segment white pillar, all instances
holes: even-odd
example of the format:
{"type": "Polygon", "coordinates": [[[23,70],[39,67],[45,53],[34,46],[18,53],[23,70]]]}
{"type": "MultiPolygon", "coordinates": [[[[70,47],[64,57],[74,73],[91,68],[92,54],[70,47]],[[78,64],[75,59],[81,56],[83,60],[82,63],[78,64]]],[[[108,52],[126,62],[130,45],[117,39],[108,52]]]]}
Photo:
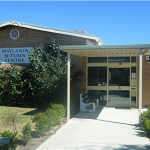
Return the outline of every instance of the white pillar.
{"type": "Polygon", "coordinates": [[[67,123],[70,119],[70,52],[68,49],[68,53],[67,66],[67,123]]]}
{"type": "Polygon", "coordinates": [[[139,123],[141,123],[141,116],[142,102],[142,49],[140,49],[139,58],[139,123]]]}

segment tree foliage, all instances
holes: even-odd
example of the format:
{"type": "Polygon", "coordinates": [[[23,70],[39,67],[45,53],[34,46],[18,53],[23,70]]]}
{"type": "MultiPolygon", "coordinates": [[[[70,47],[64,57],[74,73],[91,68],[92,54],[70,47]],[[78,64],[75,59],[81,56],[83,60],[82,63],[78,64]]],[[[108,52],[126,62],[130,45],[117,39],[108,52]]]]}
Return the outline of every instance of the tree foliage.
{"type": "Polygon", "coordinates": [[[11,105],[15,105],[15,103],[19,103],[21,97],[23,85],[23,83],[21,79],[21,70],[20,70],[16,67],[12,66],[8,68],[0,68],[0,103],[5,105],[9,104],[11,105]]]}
{"type": "Polygon", "coordinates": [[[38,105],[41,103],[41,99],[44,94],[50,91],[52,91],[52,89],[57,81],[64,75],[66,75],[67,66],[66,68],[67,62],[66,64],[67,59],[66,59],[65,55],[63,55],[59,48],[59,44],[56,42],[54,38],[44,47],[43,45],[41,45],[37,46],[34,50],[31,51],[29,59],[30,61],[30,65],[26,67],[26,68],[22,70],[22,79],[25,83],[24,84],[23,92],[27,94],[24,95],[24,97],[27,101],[29,103],[33,105],[38,105]],[[32,100],[31,98],[32,96],[32,100]]]}
{"type": "Polygon", "coordinates": [[[36,83],[37,84],[41,87],[39,88],[44,90],[50,90],[55,83],[55,82],[59,80],[59,78],[65,74],[66,74],[66,69],[67,61],[66,57],[64,57],[59,48],[59,46],[55,39],[53,38],[50,43],[49,43],[45,46],[45,50],[44,47],[41,45],[37,46],[30,55],[30,57],[29,59],[31,63],[30,62],[30,66],[23,70],[25,71],[29,71],[28,74],[29,76],[30,74],[31,79],[34,79],[36,83]]]}
{"type": "Polygon", "coordinates": [[[40,105],[42,96],[49,91],[51,91],[57,81],[64,75],[66,75],[67,66],[66,68],[67,63],[66,62],[67,60],[64,54],[60,51],[59,46],[59,45],[55,40],[53,37],[52,39],[49,43],[44,46],[42,44],[38,46],[33,49],[29,55],[30,64],[26,67],[21,69],[19,69],[16,67],[12,66],[8,68],[1,68],[0,71],[1,72],[0,77],[0,102],[5,105],[15,105],[22,104],[26,105],[35,106],[40,105]]]}
{"type": "MultiPolygon", "coordinates": [[[[22,106],[37,107],[44,103],[43,99],[42,101],[43,96],[47,94],[48,93],[50,94],[55,92],[56,93],[60,92],[61,89],[66,89],[67,66],[67,62],[66,53],[60,51],[59,46],[59,45],[53,37],[52,40],[44,46],[42,44],[37,46],[30,52],[29,56],[30,64],[24,68],[18,69],[17,67],[13,66],[12,66],[8,68],[0,68],[0,105],[11,105],[16,106],[20,105],[22,106]]],[[[73,84],[77,82],[81,82],[81,78],[83,74],[84,73],[80,70],[78,71],[73,73],[71,76],[72,79],[71,82],[73,84]]],[[[74,70],[75,66],[76,65],[72,65],[71,70],[74,70]]]]}

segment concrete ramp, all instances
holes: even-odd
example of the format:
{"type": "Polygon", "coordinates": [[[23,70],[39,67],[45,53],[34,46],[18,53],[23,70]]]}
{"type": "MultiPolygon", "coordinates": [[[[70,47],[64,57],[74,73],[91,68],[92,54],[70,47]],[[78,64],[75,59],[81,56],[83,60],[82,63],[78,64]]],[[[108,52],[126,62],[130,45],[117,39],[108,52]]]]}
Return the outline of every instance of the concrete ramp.
{"type": "Polygon", "coordinates": [[[149,142],[149,140],[144,130],[141,126],[138,125],[138,110],[136,109],[125,109],[104,107],[99,107],[96,111],[95,113],[79,113],[67,123],[63,126],[52,136],[40,146],[36,149],[39,150],[49,150],[53,149],[74,150],[103,150],[107,149],[112,150],[143,150],[150,149],[149,142]]]}

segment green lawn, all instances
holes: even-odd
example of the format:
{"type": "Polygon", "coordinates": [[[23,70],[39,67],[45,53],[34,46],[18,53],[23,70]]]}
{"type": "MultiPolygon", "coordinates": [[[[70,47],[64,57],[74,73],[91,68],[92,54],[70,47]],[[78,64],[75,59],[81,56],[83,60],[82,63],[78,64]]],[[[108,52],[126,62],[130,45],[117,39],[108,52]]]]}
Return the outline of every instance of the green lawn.
{"type": "Polygon", "coordinates": [[[31,122],[32,124],[31,126],[31,130],[34,131],[34,126],[35,124],[33,123],[32,122],[33,115],[39,112],[43,112],[47,109],[45,108],[39,108],[41,109],[33,108],[26,108],[14,107],[0,106],[0,132],[5,132],[3,131],[8,130],[12,132],[13,130],[13,126],[7,125],[4,123],[4,120],[2,116],[8,112],[10,109],[10,111],[14,111],[18,112],[19,116],[19,123],[16,124],[16,129],[19,133],[20,135],[21,133],[21,131],[23,127],[28,123],[26,122],[31,122]]]}
{"type": "MultiPolygon", "coordinates": [[[[20,123],[16,124],[16,130],[17,130],[19,134],[17,135],[21,135],[21,131],[24,126],[29,122],[31,123],[31,131],[35,131],[35,125],[36,124],[32,123],[32,119],[34,115],[35,114],[41,112],[45,112],[48,107],[47,105],[47,107],[35,108],[28,108],[14,107],[0,106],[0,132],[5,132],[3,131],[8,130],[12,132],[13,132],[13,126],[7,125],[4,123],[4,119],[1,117],[6,113],[10,111],[8,110],[12,111],[16,111],[18,112],[20,117],[19,118],[19,122],[20,123]]],[[[78,110],[74,111],[71,111],[71,118],[79,112],[78,110]]]]}

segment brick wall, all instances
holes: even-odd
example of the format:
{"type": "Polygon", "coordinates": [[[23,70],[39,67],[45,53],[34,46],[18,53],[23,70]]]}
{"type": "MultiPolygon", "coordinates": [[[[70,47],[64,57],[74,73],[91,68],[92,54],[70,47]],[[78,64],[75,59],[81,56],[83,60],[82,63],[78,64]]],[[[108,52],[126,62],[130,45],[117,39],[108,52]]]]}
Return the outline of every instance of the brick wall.
{"type": "MultiPolygon", "coordinates": [[[[42,43],[44,45],[50,41],[53,36],[55,36],[55,38],[60,45],[85,45],[86,43],[86,39],[76,37],[72,36],[65,35],[52,33],[40,31],[29,29],[17,27],[10,27],[12,28],[5,29],[0,31],[0,48],[4,48],[23,47],[34,47],[42,43]],[[19,32],[19,38],[15,40],[11,39],[10,36],[10,31],[13,29],[17,29],[19,32]]],[[[6,66],[10,66],[11,64],[8,65],[2,64],[0,67],[6,66]]],[[[24,66],[27,64],[16,64],[20,66],[24,66]]],[[[15,63],[14,65],[16,65],[15,63]]]]}
{"type": "MultiPolygon", "coordinates": [[[[43,45],[49,42],[53,36],[54,36],[57,42],[61,45],[86,45],[86,39],[73,36],[66,35],[53,33],[40,31],[36,30],[18,27],[8,27],[8,28],[1,30],[0,31],[0,48],[4,48],[23,47],[34,47],[42,43],[43,45]],[[19,38],[15,40],[11,39],[10,36],[10,31],[13,29],[17,29],[19,32],[19,38]]],[[[84,72],[83,78],[81,83],[78,83],[71,87],[71,94],[79,96],[80,93],[86,89],[86,79],[85,81],[86,75],[86,61],[85,57],[80,57],[73,55],[71,55],[71,64],[76,64],[77,66],[74,71],[76,71],[80,69],[84,72]]],[[[11,66],[12,64],[4,64],[0,64],[0,68],[3,67],[7,67],[11,66]]],[[[24,67],[28,64],[17,64],[17,66],[18,67],[24,67]]],[[[16,65],[16,64],[13,64],[13,65],[16,65]]]]}
{"type": "Polygon", "coordinates": [[[80,57],[72,55],[71,56],[71,64],[76,64],[76,69],[75,67],[74,71],[77,71],[81,69],[83,72],[84,73],[82,77],[82,82],[78,82],[74,85],[71,86],[71,92],[73,95],[74,96],[79,96],[79,94],[85,92],[86,90],[86,57],[80,57]]]}
{"type": "Polygon", "coordinates": [[[11,27],[7,29],[5,29],[0,31],[0,46],[1,48],[14,47],[33,47],[40,44],[41,43],[45,44],[45,43],[49,42],[50,39],[54,36],[55,36],[55,38],[60,45],[85,45],[86,43],[86,39],[72,36],[60,34],[58,34],[47,32],[41,31],[30,29],[18,27],[11,27]],[[16,40],[12,40],[10,37],[10,31],[13,29],[17,29],[19,32],[19,38],[16,40]]]}
{"type": "MultiPolygon", "coordinates": [[[[143,63],[142,67],[143,65],[142,72],[142,105],[143,107],[150,106],[150,61],[146,61],[146,56],[143,56],[143,62],[141,63],[143,63]]],[[[137,107],[139,107],[139,56],[137,60],[138,61],[137,72],[137,84],[138,82],[137,87],[137,107]]]]}

